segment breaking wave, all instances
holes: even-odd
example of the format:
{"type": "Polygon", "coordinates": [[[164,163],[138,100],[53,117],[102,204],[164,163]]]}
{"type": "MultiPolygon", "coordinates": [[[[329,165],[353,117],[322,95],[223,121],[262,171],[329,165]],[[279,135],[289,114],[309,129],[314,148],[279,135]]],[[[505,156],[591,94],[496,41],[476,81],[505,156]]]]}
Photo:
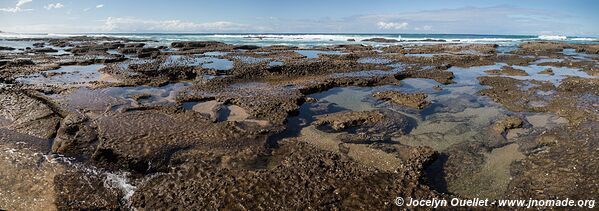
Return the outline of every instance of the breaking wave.
{"type": "Polygon", "coordinates": [[[538,39],[545,40],[566,40],[568,39],[567,36],[559,35],[540,35],[539,34],[538,39]]]}

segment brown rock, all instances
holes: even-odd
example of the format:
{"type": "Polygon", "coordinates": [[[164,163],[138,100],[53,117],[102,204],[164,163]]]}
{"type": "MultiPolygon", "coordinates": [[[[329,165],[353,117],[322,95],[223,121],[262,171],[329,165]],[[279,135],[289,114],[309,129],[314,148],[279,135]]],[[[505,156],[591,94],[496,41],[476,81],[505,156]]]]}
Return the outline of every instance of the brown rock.
{"type": "Polygon", "coordinates": [[[498,121],[493,124],[493,129],[497,132],[502,133],[506,132],[511,129],[518,128],[522,127],[524,122],[523,122],[521,118],[516,116],[511,116],[506,118],[505,118],[498,121]]]}
{"type": "Polygon", "coordinates": [[[538,72],[538,74],[541,74],[554,75],[554,73],[552,69],[551,68],[547,68],[549,69],[546,69],[542,71],[538,72]]]}
{"type": "Polygon", "coordinates": [[[385,91],[383,92],[378,92],[373,94],[372,96],[382,100],[389,101],[396,104],[406,106],[417,109],[421,109],[425,107],[431,103],[426,100],[427,95],[423,93],[402,93],[398,91],[385,91]]]}
{"type": "Polygon", "coordinates": [[[523,70],[517,69],[516,69],[510,66],[505,66],[498,70],[490,70],[484,71],[485,73],[493,75],[500,75],[519,76],[528,76],[530,75],[523,70]]]}
{"type": "Polygon", "coordinates": [[[380,112],[376,111],[365,111],[363,112],[342,112],[333,114],[325,115],[317,117],[317,120],[313,124],[318,126],[325,125],[329,125],[333,130],[339,131],[350,127],[357,126],[365,124],[373,124],[377,122],[382,120],[384,116],[380,112]]]}

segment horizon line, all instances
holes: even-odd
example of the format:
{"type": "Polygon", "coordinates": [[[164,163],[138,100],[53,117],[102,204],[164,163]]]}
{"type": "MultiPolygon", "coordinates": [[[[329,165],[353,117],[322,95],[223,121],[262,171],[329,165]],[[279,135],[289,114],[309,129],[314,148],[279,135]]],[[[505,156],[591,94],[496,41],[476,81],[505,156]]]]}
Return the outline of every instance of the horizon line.
{"type": "Polygon", "coordinates": [[[311,35],[309,34],[320,35],[459,35],[482,36],[556,36],[579,37],[583,36],[588,37],[599,38],[599,35],[574,35],[552,34],[491,34],[469,33],[399,33],[357,32],[289,32],[12,32],[4,31],[0,30],[0,33],[28,34],[35,35],[63,34],[187,34],[191,35],[198,34],[212,34],[216,35],[221,34],[298,34],[311,35]]]}

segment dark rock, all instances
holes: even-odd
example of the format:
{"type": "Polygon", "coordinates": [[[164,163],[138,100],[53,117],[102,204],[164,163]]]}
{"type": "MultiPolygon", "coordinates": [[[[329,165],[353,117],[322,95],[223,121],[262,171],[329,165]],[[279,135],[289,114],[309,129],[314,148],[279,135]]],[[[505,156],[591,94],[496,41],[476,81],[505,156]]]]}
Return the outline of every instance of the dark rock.
{"type": "Polygon", "coordinates": [[[123,47],[128,48],[141,48],[145,47],[146,44],[144,43],[128,43],[123,47]]]}
{"type": "Polygon", "coordinates": [[[37,48],[42,48],[46,45],[45,44],[44,42],[40,42],[38,43],[34,43],[33,46],[37,48]]]}
{"type": "Polygon", "coordinates": [[[119,42],[109,42],[101,44],[106,48],[109,49],[113,49],[111,50],[122,48],[126,46],[126,44],[119,42]]]}
{"type": "Polygon", "coordinates": [[[387,43],[391,43],[400,42],[400,41],[395,39],[379,38],[369,38],[371,39],[367,39],[361,40],[367,42],[372,42],[387,43]]]}
{"type": "Polygon", "coordinates": [[[239,50],[253,50],[261,48],[259,46],[251,45],[241,45],[239,46],[235,46],[234,49],[239,50]]]}
{"type": "Polygon", "coordinates": [[[15,48],[9,47],[0,46],[0,50],[6,50],[10,51],[15,50],[15,48]]]}
{"type": "Polygon", "coordinates": [[[49,53],[58,52],[58,50],[51,48],[35,48],[31,51],[38,53],[49,53]]]}
{"type": "Polygon", "coordinates": [[[54,178],[54,186],[56,194],[56,205],[59,210],[119,210],[127,206],[120,200],[123,196],[122,191],[115,187],[111,187],[107,180],[107,175],[103,174],[98,174],[91,171],[77,170],[71,170],[59,175],[54,178]]]}
{"type": "Polygon", "coordinates": [[[446,42],[446,40],[442,39],[433,39],[427,38],[429,39],[413,40],[401,40],[401,42],[446,42]]]}
{"type": "Polygon", "coordinates": [[[160,54],[160,50],[157,48],[142,48],[137,51],[137,55],[140,58],[156,58],[160,54]]]}
{"type": "Polygon", "coordinates": [[[98,138],[94,127],[92,123],[85,115],[78,113],[71,113],[64,118],[59,129],[58,129],[56,137],[52,146],[52,152],[73,157],[82,158],[86,159],[91,157],[95,150],[98,138]]]}
{"type": "Polygon", "coordinates": [[[70,49],[69,51],[74,54],[78,55],[89,54],[95,54],[93,55],[102,54],[106,54],[106,51],[109,50],[106,46],[100,45],[83,45],[81,46],[76,46],[70,49]]]}
{"type": "Polygon", "coordinates": [[[122,47],[124,48],[119,48],[118,51],[122,54],[133,54],[137,53],[140,49],[138,48],[126,47],[122,47]]]}
{"type": "Polygon", "coordinates": [[[171,47],[176,48],[184,48],[188,49],[197,48],[203,48],[210,47],[228,45],[226,44],[221,42],[213,41],[186,41],[182,42],[175,42],[171,43],[171,47]]]}

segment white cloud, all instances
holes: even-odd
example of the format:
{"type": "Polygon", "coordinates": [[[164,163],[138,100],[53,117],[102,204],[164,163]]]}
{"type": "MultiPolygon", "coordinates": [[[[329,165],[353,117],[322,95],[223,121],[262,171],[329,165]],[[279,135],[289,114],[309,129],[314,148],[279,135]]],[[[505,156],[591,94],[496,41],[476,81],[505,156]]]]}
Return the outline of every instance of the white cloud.
{"type": "Polygon", "coordinates": [[[409,24],[406,22],[385,22],[381,21],[377,23],[377,25],[380,29],[384,29],[388,30],[392,29],[394,30],[405,29],[407,28],[409,24]]]}
{"type": "Polygon", "coordinates": [[[425,26],[419,27],[415,27],[414,30],[419,31],[428,31],[432,30],[432,26],[426,25],[425,26]]]}
{"type": "Polygon", "coordinates": [[[108,17],[105,21],[102,30],[107,31],[133,32],[136,31],[153,31],[158,32],[162,31],[175,32],[197,32],[230,31],[242,31],[248,29],[249,25],[240,24],[231,22],[223,21],[204,23],[187,22],[179,20],[146,20],[135,18],[108,17]]]}
{"type": "Polygon", "coordinates": [[[10,8],[0,8],[0,11],[16,13],[18,12],[31,11],[34,9],[23,9],[22,6],[28,3],[32,2],[32,0],[19,0],[15,6],[16,7],[10,8]]]}
{"type": "Polygon", "coordinates": [[[87,8],[83,9],[84,12],[86,12],[90,10],[92,8],[87,8]]]}
{"type": "Polygon", "coordinates": [[[24,5],[25,4],[32,2],[32,0],[19,0],[16,5],[16,7],[20,7],[24,5]]]}
{"type": "Polygon", "coordinates": [[[103,8],[105,6],[102,4],[100,4],[95,7],[97,8],[103,8]]]}
{"type": "Polygon", "coordinates": [[[59,3],[53,3],[49,4],[46,6],[43,7],[47,10],[56,9],[63,8],[64,6],[63,4],[59,3]]]}

